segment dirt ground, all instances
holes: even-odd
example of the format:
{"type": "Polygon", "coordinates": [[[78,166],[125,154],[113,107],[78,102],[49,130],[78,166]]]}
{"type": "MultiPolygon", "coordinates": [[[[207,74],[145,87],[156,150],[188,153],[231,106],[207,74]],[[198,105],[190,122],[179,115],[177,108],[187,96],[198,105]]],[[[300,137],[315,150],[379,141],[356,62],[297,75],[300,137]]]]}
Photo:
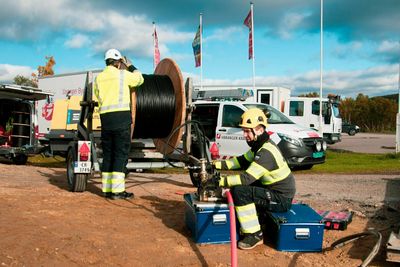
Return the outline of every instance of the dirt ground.
{"type": "MultiPolygon", "coordinates": [[[[185,226],[183,193],[196,192],[187,174],[130,173],[127,180],[127,189],[135,193],[135,200],[106,200],[101,195],[101,182],[98,176],[88,182],[87,192],[75,193],[68,191],[64,168],[49,168],[30,166],[18,166],[0,163],[0,260],[1,266],[206,266],[230,266],[230,244],[197,244],[193,242],[191,234],[185,226]]],[[[371,227],[382,230],[383,238],[380,252],[369,266],[397,266],[386,261],[385,245],[391,229],[387,229],[390,225],[400,222],[400,212],[395,208],[389,208],[388,204],[398,205],[400,201],[400,175],[310,175],[295,173],[297,184],[297,200],[308,204],[315,209],[333,210],[335,211],[350,210],[354,212],[353,220],[345,231],[324,230],[323,252],[312,253],[288,252],[277,251],[269,240],[265,240],[265,244],[249,251],[238,251],[238,266],[359,266],[368,255],[375,243],[375,239],[370,237],[362,239],[331,251],[326,249],[336,240],[348,235],[362,232],[371,227]]]]}

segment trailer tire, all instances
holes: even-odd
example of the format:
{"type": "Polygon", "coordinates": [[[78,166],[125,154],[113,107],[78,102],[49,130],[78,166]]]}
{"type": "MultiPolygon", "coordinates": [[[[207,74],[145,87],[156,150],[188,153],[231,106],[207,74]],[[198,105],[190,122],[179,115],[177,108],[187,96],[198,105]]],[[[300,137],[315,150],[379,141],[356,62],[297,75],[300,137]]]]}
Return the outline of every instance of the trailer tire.
{"type": "Polygon", "coordinates": [[[76,145],[72,145],[68,150],[66,162],[67,166],[67,179],[70,191],[75,192],[84,192],[86,188],[88,178],[89,174],[75,174],[74,171],[74,163],[77,159],[77,154],[76,145]]]}
{"type": "Polygon", "coordinates": [[[13,157],[12,158],[13,163],[17,165],[25,165],[27,162],[28,157],[27,156],[22,154],[18,154],[13,157]]]}

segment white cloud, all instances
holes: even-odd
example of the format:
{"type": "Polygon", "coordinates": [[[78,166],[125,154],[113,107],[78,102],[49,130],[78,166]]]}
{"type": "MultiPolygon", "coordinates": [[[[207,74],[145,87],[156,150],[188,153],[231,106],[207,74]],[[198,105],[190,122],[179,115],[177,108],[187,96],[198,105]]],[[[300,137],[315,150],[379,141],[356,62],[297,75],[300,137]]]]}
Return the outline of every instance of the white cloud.
{"type": "Polygon", "coordinates": [[[12,82],[14,78],[18,75],[20,75],[26,77],[30,77],[32,73],[36,73],[37,71],[27,66],[22,66],[6,64],[0,64],[0,82],[4,83],[8,83],[12,82]]]}
{"type": "MultiPolygon", "coordinates": [[[[231,37],[235,35],[236,35],[244,30],[244,27],[239,27],[235,26],[233,27],[221,28],[216,30],[211,34],[213,35],[205,36],[203,38],[204,43],[205,42],[209,41],[214,40],[229,42],[229,41],[235,39],[231,37]]],[[[194,37],[194,33],[192,37],[193,39],[194,37]]]]}
{"type": "Polygon", "coordinates": [[[89,39],[86,35],[80,34],[75,34],[72,38],[68,40],[64,43],[66,47],[73,48],[80,48],[86,45],[90,44],[90,40],[89,39]]]}
{"type": "Polygon", "coordinates": [[[281,38],[286,39],[290,39],[292,36],[292,32],[299,27],[304,20],[306,16],[306,15],[298,13],[287,13],[283,18],[278,27],[278,34],[281,38]]]}

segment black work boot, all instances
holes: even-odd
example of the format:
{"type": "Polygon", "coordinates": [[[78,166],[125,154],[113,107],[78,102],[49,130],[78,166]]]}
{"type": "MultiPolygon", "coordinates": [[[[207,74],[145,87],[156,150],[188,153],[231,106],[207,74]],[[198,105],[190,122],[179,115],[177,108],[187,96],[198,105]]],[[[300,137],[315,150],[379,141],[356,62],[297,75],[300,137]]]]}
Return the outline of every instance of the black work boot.
{"type": "Polygon", "coordinates": [[[262,231],[257,231],[257,232],[250,234],[246,234],[243,239],[238,242],[238,248],[246,250],[251,249],[252,249],[258,245],[263,244],[263,235],[262,231]]]}
{"type": "Polygon", "coordinates": [[[131,199],[135,196],[134,195],[133,193],[124,191],[125,192],[115,193],[111,193],[111,199],[115,200],[118,199],[131,199]]]}
{"type": "Polygon", "coordinates": [[[106,198],[111,198],[112,193],[110,192],[106,192],[102,194],[104,195],[103,196],[106,198]]]}

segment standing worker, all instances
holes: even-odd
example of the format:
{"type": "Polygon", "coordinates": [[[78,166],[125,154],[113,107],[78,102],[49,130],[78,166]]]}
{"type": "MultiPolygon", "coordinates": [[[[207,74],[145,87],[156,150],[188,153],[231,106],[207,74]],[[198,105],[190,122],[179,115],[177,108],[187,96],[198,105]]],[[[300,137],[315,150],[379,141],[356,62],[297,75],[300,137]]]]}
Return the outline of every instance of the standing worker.
{"type": "Polygon", "coordinates": [[[258,245],[263,243],[263,235],[258,218],[257,212],[263,213],[267,212],[284,212],[289,210],[296,190],[294,177],[279,149],[270,139],[269,135],[266,131],[267,125],[267,119],[263,111],[257,108],[253,108],[244,112],[241,118],[241,123],[238,125],[242,127],[244,137],[251,149],[243,155],[222,161],[218,161],[214,162],[216,169],[228,170],[235,169],[247,169],[243,173],[235,175],[221,176],[219,183],[219,187],[226,187],[230,188],[243,238],[238,243],[239,249],[251,249],[258,245]]]}
{"type": "Polygon", "coordinates": [[[131,90],[141,85],[144,80],[142,75],[130,62],[126,57],[122,57],[121,53],[115,49],[109,49],[105,54],[105,59],[106,67],[96,78],[94,84],[94,91],[99,103],[99,110],[101,122],[101,136],[103,155],[102,170],[102,191],[106,198],[117,199],[131,199],[134,195],[130,192],[126,192],[125,187],[125,171],[131,144],[131,126],[132,122],[131,105],[131,90]]]}

